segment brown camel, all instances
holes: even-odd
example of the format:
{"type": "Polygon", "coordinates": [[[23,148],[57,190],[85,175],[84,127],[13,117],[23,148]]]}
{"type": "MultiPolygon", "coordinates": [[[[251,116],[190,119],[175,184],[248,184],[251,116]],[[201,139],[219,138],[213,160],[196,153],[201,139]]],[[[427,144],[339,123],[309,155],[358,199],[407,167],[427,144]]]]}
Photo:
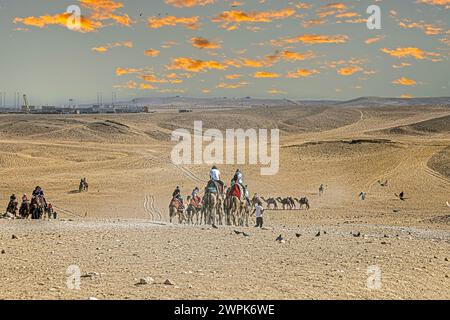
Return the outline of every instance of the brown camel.
{"type": "Polygon", "coordinates": [[[27,200],[26,202],[22,202],[22,203],[19,210],[19,216],[23,219],[28,219],[30,215],[31,211],[30,208],[30,204],[27,200]]]}
{"type": "Polygon", "coordinates": [[[300,199],[295,198],[297,199],[294,199],[299,203],[300,207],[301,210],[304,206],[305,206],[308,211],[310,208],[309,200],[305,197],[304,197],[300,199]]]}
{"type": "Polygon", "coordinates": [[[184,209],[182,204],[179,200],[174,198],[170,203],[169,207],[169,211],[170,223],[172,223],[174,217],[175,218],[178,214],[178,218],[180,225],[185,220],[184,215],[184,209]]]}
{"type": "Polygon", "coordinates": [[[263,197],[260,198],[267,204],[267,208],[270,209],[271,204],[273,207],[273,209],[278,209],[278,204],[275,198],[270,198],[266,199],[263,197]]]}
{"type": "Polygon", "coordinates": [[[289,198],[284,198],[284,199],[280,197],[277,197],[276,199],[281,205],[282,203],[283,209],[283,210],[287,210],[288,209],[292,210],[293,209],[292,204],[292,203],[289,198]]]}
{"type": "Polygon", "coordinates": [[[201,223],[200,218],[200,214],[202,211],[203,205],[193,200],[191,196],[188,196],[187,199],[188,204],[189,204],[186,210],[186,215],[187,223],[190,224],[194,224],[194,215],[196,218],[195,224],[198,225],[201,223]]]}
{"type": "Polygon", "coordinates": [[[207,192],[205,195],[204,199],[205,215],[205,224],[214,226],[216,222],[216,218],[218,206],[219,202],[220,204],[219,197],[220,197],[217,193],[207,192]]]}

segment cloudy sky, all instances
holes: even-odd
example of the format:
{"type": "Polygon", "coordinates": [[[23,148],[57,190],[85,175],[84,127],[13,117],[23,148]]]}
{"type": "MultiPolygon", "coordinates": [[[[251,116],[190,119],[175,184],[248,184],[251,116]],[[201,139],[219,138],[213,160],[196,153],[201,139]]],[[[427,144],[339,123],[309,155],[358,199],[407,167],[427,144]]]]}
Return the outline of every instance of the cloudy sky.
{"type": "Polygon", "coordinates": [[[450,36],[450,0],[370,0],[333,2],[329,1],[234,0],[0,0],[0,37],[1,41],[0,78],[0,92],[7,92],[7,100],[10,105],[15,91],[27,93],[32,104],[62,104],[72,97],[81,102],[96,102],[97,92],[102,92],[105,102],[110,101],[112,92],[116,92],[120,99],[149,96],[234,97],[270,97],[296,99],[347,99],[363,96],[450,96],[450,66],[449,62],[450,36]],[[381,30],[369,30],[367,26],[367,7],[377,4],[381,10],[381,30]],[[77,21],[65,11],[74,4],[81,9],[81,25],[75,31],[67,28],[77,21]]]}

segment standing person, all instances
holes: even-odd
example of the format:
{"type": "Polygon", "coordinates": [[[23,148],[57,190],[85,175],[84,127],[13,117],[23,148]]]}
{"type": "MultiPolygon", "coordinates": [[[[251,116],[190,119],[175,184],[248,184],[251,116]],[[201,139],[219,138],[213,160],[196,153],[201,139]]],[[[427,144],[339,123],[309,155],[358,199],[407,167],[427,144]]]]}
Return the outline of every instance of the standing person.
{"type": "Polygon", "coordinates": [[[53,205],[50,203],[48,206],[47,210],[48,218],[49,220],[54,219],[56,219],[56,214],[53,208],[53,205]]]}
{"type": "Polygon", "coordinates": [[[362,201],[363,199],[363,202],[366,198],[366,193],[365,192],[361,192],[359,196],[362,201]]]}
{"type": "Polygon", "coordinates": [[[256,228],[263,228],[263,219],[264,209],[261,202],[258,202],[255,206],[254,213],[256,213],[256,228]]]}
{"type": "Polygon", "coordinates": [[[324,193],[324,186],[322,183],[319,188],[319,194],[321,197],[324,193]]]}

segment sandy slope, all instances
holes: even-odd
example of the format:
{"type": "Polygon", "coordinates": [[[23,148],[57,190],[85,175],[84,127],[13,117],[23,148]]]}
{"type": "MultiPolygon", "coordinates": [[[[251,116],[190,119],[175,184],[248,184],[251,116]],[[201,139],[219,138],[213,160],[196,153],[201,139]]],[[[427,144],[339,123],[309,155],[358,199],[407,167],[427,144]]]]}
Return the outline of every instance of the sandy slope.
{"type": "MultiPolygon", "coordinates": [[[[176,114],[89,116],[0,116],[0,205],[5,207],[10,193],[30,192],[34,186],[41,185],[66,221],[46,222],[0,221],[0,250],[6,250],[0,257],[0,298],[180,298],[449,298],[449,272],[450,210],[444,203],[449,200],[448,157],[450,138],[449,108],[428,107],[338,108],[314,107],[261,108],[207,112],[203,111],[185,115],[176,114]],[[273,177],[260,177],[259,167],[241,166],[252,193],[268,196],[309,196],[312,206],[310,211],[271,211],[266,214],[267,230],[244,229],[251,237],[236,236],[231,228],[214,229],[152,224],[150,220],[167,220],[167,204],[173,188],[179,184],[186,194],[196,186],[203,187],[209,166],[175,166],[169,162],[171,130],[181,127],[192,128],[194,120],[203,120],[205,128],[281,128],[281,166],[279,174],[273,177]],[[81,292],[66,290],[66,268],[74,263],[83,271],[100,273],[92,278],[83,278],[81,292]],[[383,277],[382,290],[367,290],[367,268],[373,265],[380,267],[383,277]],[[90,193],[76,193],[80,177],[87,177],[91,187],[90,193]],[[140,277],[152,276],[158,284],[147,286],[134,286],[140,277]],[[409,199],[403,203],[393,195],[403,190],[409,199]],[[326,196],[319,197],[316,190],[321,183],[326,185],[326,196]],[[274,241],[280,233],[288,240],[283,245],[274,241]],[[362,190],[368,193],[365,203],[356,197],[362,190]],[[378,180],[389,180],[388,187],[380,187],[378,180]],[[174,281],[175,286],[161,285],[168,278],[174,281]],[[354,237],[351,233],[362,232],[362,237],[354,237]]],[[[235,166],[222,166],[223,175],[231,178],[235,166]]]]}

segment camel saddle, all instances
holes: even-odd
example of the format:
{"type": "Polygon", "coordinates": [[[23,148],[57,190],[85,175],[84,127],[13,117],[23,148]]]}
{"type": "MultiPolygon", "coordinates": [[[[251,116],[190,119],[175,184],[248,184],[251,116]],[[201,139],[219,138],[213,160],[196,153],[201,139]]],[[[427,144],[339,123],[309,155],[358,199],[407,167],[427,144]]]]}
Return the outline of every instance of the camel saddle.
{"type": "Polygon", "coordinates": [[[229,196],[234,196],[238,198],[242,201],[245,200],[245,194],[244,189],[240,184],[236,183],[232,185],[229,190],[228,193],[229,196]]]}
{"type": "Polygon", "coordinates": [[[212,180],[210,180],[207,185],[205,191],[205,193],[218,194],[223,194],[223,188],[221,184],[216,181],[212,180]]]}

